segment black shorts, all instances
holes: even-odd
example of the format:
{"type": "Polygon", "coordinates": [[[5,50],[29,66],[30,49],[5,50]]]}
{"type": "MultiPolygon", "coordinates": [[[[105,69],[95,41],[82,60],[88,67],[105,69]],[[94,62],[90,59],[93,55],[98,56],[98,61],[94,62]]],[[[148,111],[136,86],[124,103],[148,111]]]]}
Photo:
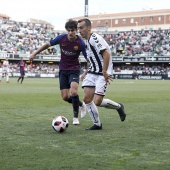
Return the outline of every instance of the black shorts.
{"type": "Polygon", "coordinates": [[[73,71],[69,70],[61,70],[59,73],[60,90],[66,89],[70,89],[70,86],[71,82],[77,82],[79,85],[79,81],[80,71],[78,70],[71,70],[73,71]]]}
{"type": "Polygon", "coordinates": [[[21,71],[20,69],[20,74],[23,75],[25,75],[25,71],[21,71]]]}

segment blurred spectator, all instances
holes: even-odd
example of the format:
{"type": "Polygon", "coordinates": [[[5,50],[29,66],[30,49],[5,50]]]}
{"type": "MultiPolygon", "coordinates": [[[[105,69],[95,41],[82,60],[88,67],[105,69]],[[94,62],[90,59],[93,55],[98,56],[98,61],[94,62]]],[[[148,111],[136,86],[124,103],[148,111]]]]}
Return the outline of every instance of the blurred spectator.
{"type": "MultiPolygon", "coordinates": [[[[170,55],[170,30],[143,30],[139,31],[134,31],[114,32],[110,34],[103,34],[103,36],[110,45],[113,57],[114,56],[161,56],[170,55]]],[[[53,31],[47,29],[47,27],[29,23],[25,24],[16,22],[10,22],[13,24],[7,24],[4,22],[0,28],[0,51],[5,51],[9,53],[15,53],[28,54],[32,53],[40,47],[51,39],[55,37],[61,33],[53,31]]],[[[59,49],[57,46],[42,52],[42,54],[47,55],[51,54],[52,55],[56,55],[60,53],[59,49]]]]}
{"type": "MultiPolygon", "coordinates": [[[[36,50],[45,43],[49,41],[52,38],[56,37],[56,34],[59,34],[51,31],[48,31],[46,27],[37,27],[30,24],[24,25],[22,23],[12,22],[14,23],[9,25],[7,24],[2,24],[0,27],[0,51],[5,51],[9,53],[15,53],[28,54],[33,53],[34,50],[36,50]]],[[[49,49],[48,51],[44,52],[41,53],[43,54],[52,54],[56,55],[58,51],[57,48],[58,47],[53,47],[53,49],[49,49]]]]}

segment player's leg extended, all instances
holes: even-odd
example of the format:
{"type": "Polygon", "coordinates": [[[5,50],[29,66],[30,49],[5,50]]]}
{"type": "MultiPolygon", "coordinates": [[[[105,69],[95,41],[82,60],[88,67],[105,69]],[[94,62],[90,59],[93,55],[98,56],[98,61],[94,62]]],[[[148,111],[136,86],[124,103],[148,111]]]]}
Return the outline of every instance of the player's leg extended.
{"type": "Polygon", "coordinates": [[[79,108],[79,103],[78,88],[78,83],[76,82],[71,82],[71,86],[70,90],[72,98],[72,102],[74,115],[75,118],[78,118],[79,108]]]}
{"type": "Polygon", "coordinates": [[[100,107],[104,107],[110,109],[116,109],[119,115],[122,122],[125,120],[126,116],[125,110],[124,109],[124,105],[121,103],[117,103],[109,99],[103,99],[102,103],[101,103],[100,107]]]}
{"type": "MultiPolygon", "coordinates": [[[[75,119],[76,118],[78,118],[79,104],[79,96],[77,95],[75,95],[76,94],[74,91],[74,95],[74,96],[70,96],[70,89],[62,89],[61,92],[61,96],[63,100],[69,103],[72,103],[73,107],[73,111],[75,119]]],[[[73,92],[73,89],[72,90],[73,92]]]]}
{"type": "Polygon", "coordinates": [[[24,79],[24,74],[22,74],[21,77],[21,85],[24,79]]]}
{"type": "Polygon", "coordinates": [[[79,111],[79,107],[80,105],[81,113],[81,117],[83,118],[85,116],[86,112],[86,108],[84,103],[80,101],[78,93],[79,79],[80,75],[80,71],[78,70],[76,71],[70,71],[69,78],[70,86],[70,90],[72,98],[72,102],[74,115],[73,124],[79,124],[78,117],[79,111]]]}
{"type": "Polygon", "coordinates": [[[107,85],[103,76],[99,76],[97,80],[95,94],[96,94],[94,98],[94,101],[97,106],[104,107],[110,109],[116,109],[120,117],[121,121],[124,121],[126,117],[126,115],[124,109],[124,105],[120,103],[115,102],[109,99],[105,99],[103,98],[105,95],[107,89],[107,85]],[[102,97],[99,96],[104,96],[102,97]]]}
{"type": "Polygon", "coordinates": [[[19,80],[21,79],[21,76],[20,76],[17,81],[19,84],[19,80]]]}
{"type": "Polygon", "coordinates": [[[22,71],[22,72],[21,76],[22,74],[21,78],[22,76],[21,84],[23,82],[25,74],[25,71],[22,71]]]}
{"type": "MultiPolygon", "coordinates": [[[[93,122],[93,124],[99,126],[97,127],[101,127],[101,123],[99,117],[99,113],[97,108],[93,100],[95,89],[95,87],[84,87],[84,101],[86,105],[87,110],[93,122]]],[[[93,127],[92,125],[91,129],[93,127]]],[[[94,129],[93,129],[91,130],[96,130],[94,129]]],[[[90,128],[89,129],[90,131],[90,128]]]]}
{"type": "Polygon", "coordinates": [[[19,84],[19,81],[22,77],[22,73],[20,69],[20,76],[17,81],[19,84]]]}
{"type": "Polygon", "coordinates": [[[70,89],[65,89],[61,90],[61,95],[63,100],[67,102],[72,104],[73,108],[73,123],[74,125],[78,125],[79,123],[78,116],[79,102],[79,98],[75,97],[77,96],[73,97],[75,96],[70,96],[70,89]],[[77,100],[78,102],[78,107],[76,106],[77,104],[77,100]]]}
{"type": "MultiPolygon", "coordinates": [[[[73,124],[79,124],[78,117],[78,110],[77,112],[74,106],[74,104],[77,99],[74,100],[72,97],[73,96],[70,96],[71,91],[70,87],[71,88],[72,77],[70,76],[70,72],[68,71],[60,71],[59,76],[60,85],[61,95],[64,101],[66,101],[70,103],[72,103],[73,109],[73,124]]],[[[79,100],[77,101],[79,102],[79,100]]],[[[79,103],[77,104],[79,105],[79,103]]]]}

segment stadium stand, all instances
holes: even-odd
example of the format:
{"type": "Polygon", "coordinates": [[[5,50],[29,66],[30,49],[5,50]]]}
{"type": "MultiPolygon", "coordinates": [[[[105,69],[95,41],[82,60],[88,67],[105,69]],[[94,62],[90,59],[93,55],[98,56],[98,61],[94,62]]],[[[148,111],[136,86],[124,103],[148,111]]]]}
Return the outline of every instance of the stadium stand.
{"type": "MultiPolygon", "coordinates": [[[[16,60],[19,60],[19,57],[24,55],[26,61],[31,53],[32,53],[45,43],[47,42],[61,33],[48,28],[43,25],[45,24],[21,23],[23,22],[10,21],[6,22],[4,19],[0,26],[0,58],[2,63],[4,54],[13,54],[10,60],[11,66],[11,73],[19,71],[16,65],[16,60]],[[14,53],[18,55],[18,59],[14,57],[14,53]]],[[[157,30],[119,31],[107,34],[101,34],[109,44],[112,52],[112,57],[147,57],[161,57],[170,56],[170,30],[167,29],[163,30],[157,30]]],[[[44,73],[58,73],[58,65],[60,53],[60,49],[58,45],[54,47],[42,52],[41,55],[34,66],[32,67],[27,63],[26,70],[27,72],[44,73]],[[46,60],[43,56],[50,56],[53,62],[49,62],[50,58],[46,60]]],[[[136,70],[143,74],[147,74],[166,73],[170,71],[169,63],[163,64],[156,64],[152,62],[152,64],[146,64],[142,66],[138,64],[125,65],[125,63],[118,63],[114,64],[114,69],[116,73],[124,70],[132,74],[136,70]]],[[[84,59],[81,63],[83,69],[86,65],[84,59]]]]}

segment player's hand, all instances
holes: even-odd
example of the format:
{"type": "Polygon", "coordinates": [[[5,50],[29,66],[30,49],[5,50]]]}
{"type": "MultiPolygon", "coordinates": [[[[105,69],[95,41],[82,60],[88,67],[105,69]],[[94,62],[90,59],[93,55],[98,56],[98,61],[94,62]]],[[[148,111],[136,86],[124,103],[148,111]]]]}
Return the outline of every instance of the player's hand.
{"type": "Polygon", "coordinates": [[[32,55],[30,55],[29,59],[31,63],[34,59],[35,57],[35,56],[33,53],[32,55]]]}
{"type": "Polygon", "coordinates": [[[80,79],[82,82],[85,77],[87,73],[86,71],[81,75],[80,79]]]}
{"type": "Polygon", "coordinates": [[[110,84],[110,80],[111,82],[113,78],[110,74],[109,76],[107,72],[103,72],[103,75],[107,84],[110,84]]]}

